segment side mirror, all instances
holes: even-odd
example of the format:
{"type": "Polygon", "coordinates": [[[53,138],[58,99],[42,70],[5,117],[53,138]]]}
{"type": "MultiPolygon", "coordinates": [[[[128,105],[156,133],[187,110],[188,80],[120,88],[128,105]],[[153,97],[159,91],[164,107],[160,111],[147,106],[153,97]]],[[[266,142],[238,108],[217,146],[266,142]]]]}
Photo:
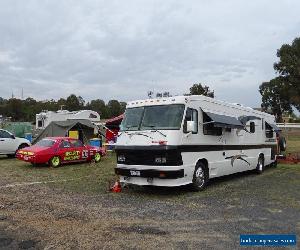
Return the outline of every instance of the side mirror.
{"type": "Polygon", "coordinates": [[[187,121],[187,124],[186,129],[188,133],[190,132],[194,133],[197,132],[197,125],[195,121],[187,121]]]}
{"type": "Polygon", "coordinates": [[[11,134],[10,137],[11,139],[15,139],[15,136],[11,134]]]}

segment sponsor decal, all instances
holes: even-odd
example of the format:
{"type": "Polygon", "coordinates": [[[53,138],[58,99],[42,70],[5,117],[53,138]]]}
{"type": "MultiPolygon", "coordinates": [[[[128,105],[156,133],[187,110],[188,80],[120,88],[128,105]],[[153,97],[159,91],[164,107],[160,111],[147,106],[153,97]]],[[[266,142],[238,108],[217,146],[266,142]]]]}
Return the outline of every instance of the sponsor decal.
{"type": "Polygon", "coordinates": [[[233,155],[235,156],[231,156],[224,158],[227,159],[231,159],[231,164],[233,168],[234,161],[237,160],[241,160],[245,162],[250,166],[250,163],[245,159],[242,157],[247,157],[247,155],[233,155]]]}
{"type": "Polygon", "coordinates": [[[65,155],[64,160],[67,161],[79,160],[80,158],[80,151],[69,151],[65,153],[65,155]]]}
{"type": "Polygon", "coordinates": [[[82,153],[82,158],[84,159],[88,158],[89,154],[88,150],[83,150],[82,153]]]}

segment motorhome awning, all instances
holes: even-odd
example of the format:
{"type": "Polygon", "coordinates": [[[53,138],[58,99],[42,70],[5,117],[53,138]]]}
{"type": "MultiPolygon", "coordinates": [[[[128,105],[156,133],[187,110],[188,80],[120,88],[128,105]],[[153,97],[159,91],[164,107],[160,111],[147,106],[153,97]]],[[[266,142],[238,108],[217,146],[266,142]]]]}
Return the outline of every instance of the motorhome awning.
{"type": "Polygon", "coordinates": [[[275,124],[270,123],[266,122],[269,126],[271,126],[274,131],[276,132],[277,131],[281,131],[281,129],[275,124]]]}
{"type": "Polygon", "coordinates": [[[261,120],[261,118],[256,116],[242,116],[238,117],[238,119],[241,123],[245,125],[248,121],[255,120],[261,120]]]}
{"type": "Polygon", "coordinates": [[[205,114],[209,116],[209,117],[212,121],[215,127],[230,128],[234,128],[243,129],[244,127],[244,125],[235,117],[223,115],[218,114],[204,111],[205,114]]]}

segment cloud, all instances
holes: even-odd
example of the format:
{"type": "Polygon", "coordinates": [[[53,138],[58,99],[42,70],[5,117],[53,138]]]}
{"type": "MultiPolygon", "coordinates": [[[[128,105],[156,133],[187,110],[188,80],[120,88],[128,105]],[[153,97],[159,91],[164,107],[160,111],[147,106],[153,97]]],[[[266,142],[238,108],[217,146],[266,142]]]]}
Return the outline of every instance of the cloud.
{"type": "Polygon", "coordinates": [[[192,84],[200,82],[207,84],[214,90],[218,98],[234,102],[241,102],[251,106],[259,106],[260,98],[258,91],[259,84],[274,77],[273,63],[276,59],[276,50],[284,43],[290,43],[299,33],[300,18],[298,14],[300,3],[290,0],[274,4],[272,0],[244,2],[235,0],[225,1],[202,1],[190,0],[181,2],[168,0],[162,1],[155,0],[145,1],[138,0],[120,1],[87,1],[55,0],[49,1],[27,0],[26,2],[18,0],[3,0],[0,4],[0,77],[1,91],[0,96],[9,97],[12,91],[16,94],[21,92],[23,86],[25,95],[41,99],[47,99],[65,97],[73,93],[83,96],[87,100],[98,98],[106,100],[112,99],[127,100],[145,98],[148,90],[162,91],[167,90],[174,94],[185,94],[192,84]]]}

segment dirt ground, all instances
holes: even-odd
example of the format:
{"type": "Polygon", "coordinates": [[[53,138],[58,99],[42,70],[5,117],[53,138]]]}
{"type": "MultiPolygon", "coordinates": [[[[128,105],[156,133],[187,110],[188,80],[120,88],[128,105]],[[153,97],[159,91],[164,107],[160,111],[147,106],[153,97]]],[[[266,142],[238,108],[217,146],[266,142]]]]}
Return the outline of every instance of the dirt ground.
{"type": "Polygon", "coordinates": [[[174,188],[141,188],[133,187],[125,188],[122,193],[111,193],[107,191],[107,181],[113,177],[114,156],[110,156],[97,166],[74,165],[53,169],[42,167],[36,168],[14,159],[10,160],[4,158],[0,159],[0,249],[239,249],[239,234],[300,234],[300,165],[282,165],[275,168],[269,168],[261,175],[256,175],[253,171],[220,178],[211,181],[207,189],[203,192],[191,192],[188,187],[174,188]]]}

